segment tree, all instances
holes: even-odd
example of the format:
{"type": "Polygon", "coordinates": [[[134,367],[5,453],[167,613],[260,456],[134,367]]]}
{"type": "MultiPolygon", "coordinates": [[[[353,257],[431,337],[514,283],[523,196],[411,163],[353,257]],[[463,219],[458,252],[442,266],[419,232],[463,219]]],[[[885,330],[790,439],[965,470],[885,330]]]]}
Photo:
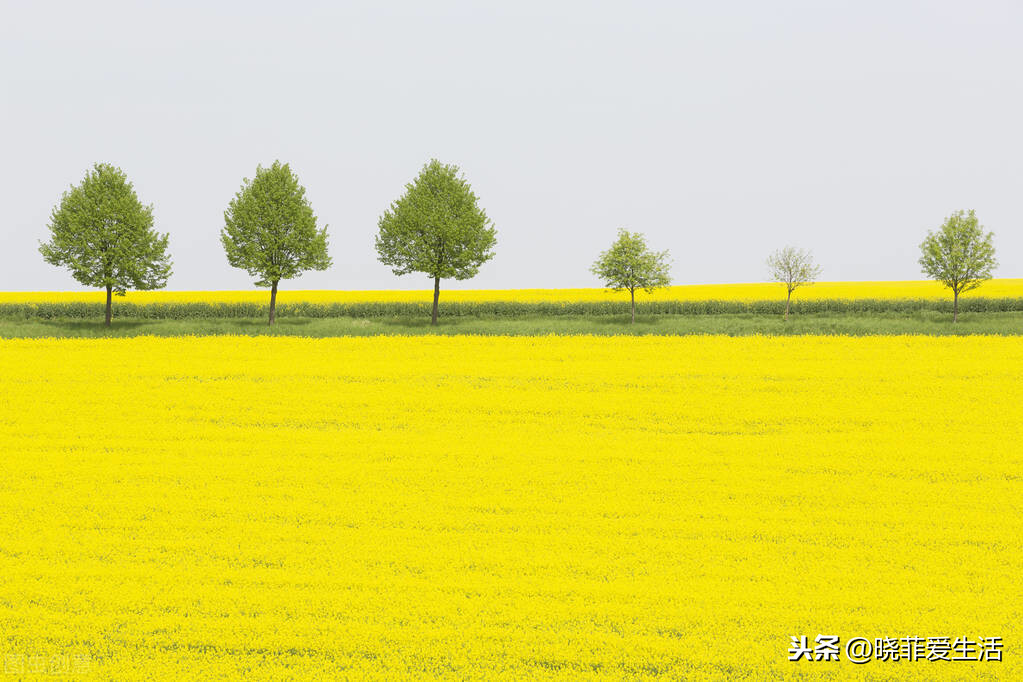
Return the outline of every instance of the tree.
{"type": "Polygon", "coordinates": [[[958,300],[962,293],[976,288],[985,280],[991,279],[993,270],[997,267],[992,233],[984,233],[983,228],[978,222],[974,210],[967,212],[961,210],[949,216],[937,232],[929,231],[927,237],[921,244],[922,257],[918,260],[926,275],[952,289],[954,300],[953,323],[958,321],[958,300]]]}
{"type": "Polygon", "coordinates": [[[153,228],[152,206],[146,206],[141,203],[123,171],[111,165],[96,163],[79,185],[64,193],[58,206],[53,209],[49,225],[51,240],[40,244],[39,250],[46,262],[58,266],[66,266],[77,281],[87,286],[106,288],[105,326],[110,326],[112,317],[112,294],[124,296],[127,290],[150,290],[164,287],[171,272],[171,261],[167,252],[168,234],[158,234],[153,228]]]}
{"type": "Polygon", "coordinates": [[[256,287],[270,287],[269,325],[274,324],[276,317],[276,299],[280,280],[293,278],[308,270],[325,270],[332,264],[328,251],[327,228],[317,229],[316,218],[302,186],[288,165],[276,161],[268,168],[258,167],[254,179],[244,178],[242,187],[232,200],[224,214],[225,225],[221,232],[221,239],[230,265],[246,270],[252,277],[257,277],[256,287]]]}
{"type": "Polygon", "coordinates": [[[787,290],[786,306],[784,316],[786,322],[789,316],[791,297],[795,289],[805,284],[811,284],[821,274],[821,268],[815,264],[810,252],[790,247],[786,247],[775,252],[769,256],[767,263],[771,271],[772,279],[785,285],[787,290]]]}
{"type": "Polygon", "coordinates": [[[413,272],[424,273],[435,282],[431,325],[437,325],[440,287],[440,280],[446,278],[465,280],[475,276],[482,264],[493,258],[497,232],[483,210],[478,205],[478,200],[456,165],[445,165],[433,158],[406,188],[405,194],[391,204],[379,220],[376,248],[380,262],[391,267],[394,274],[399,276],[413,272]]]}
{"type": "Polygon", "coordinates": [[[649,250],[642,234],[629,232],[624,229],[619,229],[617,239],[607,251],[602,252],[591,268],[591,272],[601,278],[607,287],[616,291],[629,290],[631,299],[632,323],[635,323],[635,292],[638,287],[651,294],[656,288],[670,286],[670,264],[668,251],[656,252],[649,250]]]}

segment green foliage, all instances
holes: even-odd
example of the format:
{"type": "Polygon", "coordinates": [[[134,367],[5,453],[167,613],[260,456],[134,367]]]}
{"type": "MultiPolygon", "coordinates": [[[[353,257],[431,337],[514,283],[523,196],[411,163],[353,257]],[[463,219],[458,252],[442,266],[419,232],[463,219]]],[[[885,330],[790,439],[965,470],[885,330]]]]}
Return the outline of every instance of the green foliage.
{"type": "Polygon", "coordinates": [[[317,229],[316,218],[300,184],[288,165],[275,161],[270,168],[258,167],[254,179],[244,179],[242,187],[232,200],[224,214],[225,225],[221,232],[221,239],[230,265],[244,270],[257,279],[256,286],[272,286],[281,280],[294,278],[307,270],[326,270],[331,264],[328,249],[327,228],[317,229]]]}
{"type": "Polygon", "coordinates": [[[405,194],[391,204],[379,219],[376,246],[380,262],[389,266],[397,276],[419,271],[432,279],[469,279],[477,274],[482,264],[493,258],[496,241],[496,231],[469,185],[454,165],[445,165],[434,159],[425,165],[416,179],[407,185],[405,194]]]}
{"type": "Polygon", "coordinates": [[[640,288],[651,294],[657,287],[666,287],[670,285],[670,265],[668,251],[654,252],[647,248],[643,235],[639,233],[631,233],[623,229],[619,229],[617,239],[607,251],[602,252],[591,268],[591,272],[600,277],[607,287],[616,291],[629,290],[631,300],[631,320],[635,323],[636,313],[635,291],[640,288]]]}
{"type": "Polygon", "coordinates": [[[949,217],[937,232],[930,231],[921,245],[922,254],[919,262],[926,275],[950,288],[956,296],[977,287],[984,281],[991,278],[997,264],[993,242],[993,234],[989,232],[985,234],[973,210],[966,212],[960,210],[949,217]]]}
{"type": "Polygon", "coordinates": [[[447,317],[440,326],[433,327],[420,313],[375,317],[321,317],[285,316],[270,328],[259,311],[240,317],[140,318],[124,321],[112,328],[104,326],[100,320],[61,317],[48,319],[0,317],[0,338],[98,337],[152,335],[166,336],[231,334],[321,337],[442,334],[515,335],[585,334],[590,335],[683,335],[688,334],[769,335],[824,334],[861,335],[913,334],[995,334],[1020,336],[1023,332],[1023,299],[1018,299],[1018,312],[988,312],[968,315],[956,326],[947,324],[944,313],[931,310],[885,313],[827,312],[802,315],[794,321],[784,322],[775,314],[736,314],[646,315],[632,325],[621,325],[623,313],[602,315],[587,314],[482,316],[468,315],[447,317]]]}
{"type": "MultiPolygon", "coordinates": [[[[448,304],[446,315],[453,317],[491,317],[495,318],[583,316],[601,318],[628,315],[631,304],[627,301],[545,302],[456,301],[448,304]]],[[[221,319],[265,317],[268,307],[258,303],[154,303],[140,304],[121,302],[113,305],[118,317],[129,319],[221,319]]],[[[422,316],[430,310],[430,302],[307,303],[279,303],[277,312],[281,317],[300,318],[356,318],[361,319],[422,316]]],[[[928,299],[828,299],[793,301],[792,309],[799,314],[912,314],[924,312],[952,312],[952,301],[928,299]]],[[[739,301],[709,301],[652,301],[636,303],[637,314],[652,316],[774,315],[784,312],[785,302],[781,300],[739,301]]],[[[73,318],[84,319],[103,317],[103,303],[71,302],[67,303],[0,303],[0,318],[37,319],[73,318]]],[[[1002,313],[1023,311],[1023,298],[967,298],[959,301],[960,310],[972,313],[1002,313]]]]}
{"type": "Polygon", "coordinates": [[[961,210],[949,216],[937,232],[930,231],[921,246],[922,255],[919,261],[925,274],[949,287],[953,293],[953,321],[958,322],[959,298],[962,293],[976,288],[984,281],[992,277],[993,270],[997,267],[992,232],[984,233],[972,209],[967,213],[961,210]]]}
{"type": "Polygon", "coordinates": [[[601,278],[605,286],[616,291],[625,290],[632,292],[641,288],[649,293],[660,287],[670,286],[670,266],[668,251],[655,252],[648,249],[643,235],[619,229],[617,239],[607,251],[602,252],[591,268],[591,272],[601,278]]]}
{"type": "Polygon", "coordinates": [[[171,272],[171,261],[167,252],[168,234],[158,234],[153,228],[152,206],[143,206],[123,171],[109,164],[95,164],[81,183],[63,194],[60,204],[54,208],[49,225],[51,236],[49,243],[41,243],[39,250],[49,264],[67,267],[76,280],[86,286],[103,288],[117,295],[124,295],[127,290],[150,290],[164,287],[171,272]]]}

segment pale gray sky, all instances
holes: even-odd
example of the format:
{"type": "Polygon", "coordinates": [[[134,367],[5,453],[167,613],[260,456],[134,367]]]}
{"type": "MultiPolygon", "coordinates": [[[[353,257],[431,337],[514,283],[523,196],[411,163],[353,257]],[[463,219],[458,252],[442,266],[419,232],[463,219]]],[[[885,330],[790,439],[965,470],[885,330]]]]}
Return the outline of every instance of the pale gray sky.
{"type": "Polygon", "coordinates": [[[0,196],[3,206],[0,290],[79,289],[67,272],[45,264],[36,250],[55,202],[97,160],[124,168],[143,201],[154,205],[157,229],[169,232],[175,267],[171,289],[250,289],[249,275],[228,266],[218,239],[227,201],[261,162],[288,161],[306,186],[317,217],[329,226],[334,267],[287,283],[288,288],[372,289],[428,286],[418,274],[398,278],[376,260],[373,244],[378,216],[431,156],[461,166],[498,230],[497,255],[473,281],[445,286],[503,288],[599,285],[587,267],[621,227],[644,232],[652,246],[672,251],[676,284],[765,280],[764,258],[787,243],[813,250],[828,279],[919,279],[918,242],[952,210],[971,207],[996,237],[1001,277],[1023,276],[1023,2],[820,2],[532,2],[16,2],[0,0],[0,196]]]}

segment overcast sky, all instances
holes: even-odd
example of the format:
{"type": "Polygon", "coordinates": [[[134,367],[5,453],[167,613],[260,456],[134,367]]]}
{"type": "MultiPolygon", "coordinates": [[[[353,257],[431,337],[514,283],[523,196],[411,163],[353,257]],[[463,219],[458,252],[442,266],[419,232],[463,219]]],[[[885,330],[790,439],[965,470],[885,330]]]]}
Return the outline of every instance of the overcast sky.
{"type": "Polygon", "coordinates": [[[431,157],[460,166],[498,230],[497,255],[474,280],[445,286],[489,288],[597,286],[588,266],[621,227],[645,233],[651,246],[672,251],[676,284],[763,281],[767,253],[788,244],[811,249],[830,280],[919,279],[918,245],[952,210],[973,208],[995,238],[1003,277],[1023,277],[1023,2],[790,2],[447,2],[0,2],[0,235],[0,290],[68,290],[80,288],[67,272],[44,263],[37,250],[54,203],[96,161],[113,163],[127,172],[143,202],[153,204],[157,230],[169,232],[174,268],[170,289],[246,289],[253,279],[228,265],[218,238],[226,204],[257,165],[286,160],[300,176],[320,222],[328,224],[334,267],[281,285],[290,288],[366,289],[427,287],[424,275],[395,276],[377,261],[373,245],[379,215],[431,157]]]}

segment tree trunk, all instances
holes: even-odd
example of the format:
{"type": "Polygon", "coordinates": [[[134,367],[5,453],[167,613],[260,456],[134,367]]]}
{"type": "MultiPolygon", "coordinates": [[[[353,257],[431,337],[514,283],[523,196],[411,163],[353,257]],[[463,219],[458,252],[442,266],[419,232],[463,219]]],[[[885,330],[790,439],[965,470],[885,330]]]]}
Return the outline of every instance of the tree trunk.
{"type": "Polygon", "coordinates": [[[269,325],[273,325],[275,323],[276,315],[275,313],[276,299],[278,287],[278,281],[276,280],[272,282],[270,303],[269,312],[269,325]]]}
{"type": "Polygon", "coordinates": [[[630,288],[631,298],[631,303],[632,323],[635,324],[635,290],[630,288]]]}
{"type": "Polygon", "coordinates": [[[106,291],[106,297],[105,320],[105,326],[109,327],[111,326],[112,312],[112,286],[107,284],[106,291]]]}
{"type": "Polygon", "coordinates": [[[439,288],[440,278],[435,276],[435,281],[432,314],[431,325],[435,327],[438,323],[438,318],[439,288]]]}
{"type": "Polygon", "coordinates": [[[958,304],[959,292],[954,290],[954,315],[953,322],[957,324],[958,316],[958,304]]]}
{"type": "Polygon", "coordinates": [[[787,294],[786,307],[785,309],[784,320],[787,321],[789,317],[790,308],[791,294],[791,290],[789,290],[787,294]]]}

